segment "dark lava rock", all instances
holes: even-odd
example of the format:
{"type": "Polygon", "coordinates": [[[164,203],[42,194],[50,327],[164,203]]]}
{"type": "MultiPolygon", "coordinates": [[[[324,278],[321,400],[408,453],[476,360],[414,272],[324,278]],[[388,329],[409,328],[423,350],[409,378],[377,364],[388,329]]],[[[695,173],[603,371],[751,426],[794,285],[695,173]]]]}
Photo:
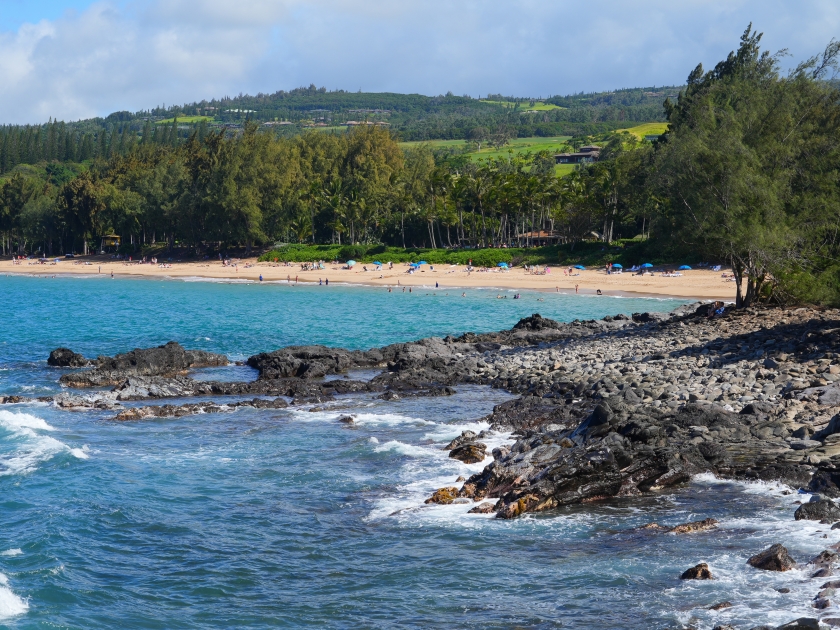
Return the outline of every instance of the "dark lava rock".
{"type": "Polygon", "coordinates": [[[803,617],[785,624],[777,627],[777,630],[820,630],[820,625],[819,620],[812,618],[807,618],[803,617]]]}
{"type": "Polygon", "coordinates": [[[794,515],[795,520],[820,520],[827,519],[831,521],[837,521],[840,517],[840,508],[833,502],[829,500],[824,500],[820,501],[806,503],[797,508],[794,515]]]}
{"type": "Polygon", "coordinates": [[[86,367],[90,362],[85,357],[67,348],[59,348],[51,352],[47,360],[48,365],[56,367],[86,367]]]}
{"type": "Polygon", "coordinates": [[[724,601],[709,607],[709,610],[715,610],[715,611],[724,609],[729,608],[733,606],[731,602],[725,601],[724,601]]]}
{"type": "Polygon", "coordinates": [[[796,563],[790,556],[786,548],[779,543],[773,545],[768,549],[749,558],[747,563],[752,566],[759,569],[773,571],[786,571],[794,568],[796,563]]]}
{"type": "Polygon", "coordinates": [[[722,625],[718,625],[713,628],[713,630],[737,630],[737,628],[736,627],[729,624],[726,624],[722,625]]]}
{"type": "Polygon", "coordinates": [[[701,580],[714,579],[707,563],[701,563],[687,570],[680,576],[680,580],[695,579],[701,580]]]}
{"type": "Polygon", "coordinates": [[[479,505],[469,510],[468,513],[486,514],[494,512],[494,504],[490,502],[484,502],[479,505]]]}
{"type": "Polygon", "coordinates": [[[829,577],[833,575],[833,571],[829,568],[821,568],[816,571],[809,577],[814,578],[820,578],[829,577]]]}
{"type": "Polygon", "coordinates": [[[261,353],[248,358],[247,365],[260,371],[260,378],[271,379],[296,377],[297,378],[319,378],[329,374],[340,374],[356,367],[368,367],[376,364],[379,357],[367,356],[367,353],[317,345],[310,346],[292,346],[280,349],[270,353],[261,353]]]}
{"type": "Polygon", "coordinates": [[[829,550],[825,550],[810,560],[809,563],[810,564],[822,567],[830,567],[838,560],[838,554],[829,550]]]}
{"type": "Polygon", "coordinates": [[[475,440],[478,434],[470,430],[466,430],[461,433],[461,435],[451,441],[443,450],[451,450],[475,440]]]}
{"type": "Polygon", "coordinates": [[[790,593],[791,592],[790,588],[786,587],[783,587],[775,589],[777,592],[784,594],[790,593]]]}
{"type": "Polygon", "coordinates": [[[455,448],[449,453],[449,457],[459,460],[467,464],[473,464],[482,462],[486,456],[486,445],[482,443],[469,443],[455,448]]]}
{"type": "Polygon", "coordinates": [[[543,318],[540,314],[533,314],[532,316],[521,319],[513,328],[515,330],[521,330],[538,331],[550,329],[561,329],[563,325],[553,320],[547,318],[543,318]]]}
{"type": "Polygon", "coordinates": [[[100,356],[93,363],[93,369],[63,375],[60,379],[60,383],[73,387],[91,387],[117,385],[129,377],[135,376],[144,377],[163,377],[170,378],[180,375],[193,368],[228,365],[228,360],[225,356],[198,350],[186,350],[176,342],[170,342],[162,346],[148,349],[138,349],[111,357],[100,356]]]}
{"type": "Polygon", "coordinates": [[[345,424],[351,425],[355,423],[355,421],[354,417],[349,415],[345,415],[338,418],[338,421],[345,424]]]}

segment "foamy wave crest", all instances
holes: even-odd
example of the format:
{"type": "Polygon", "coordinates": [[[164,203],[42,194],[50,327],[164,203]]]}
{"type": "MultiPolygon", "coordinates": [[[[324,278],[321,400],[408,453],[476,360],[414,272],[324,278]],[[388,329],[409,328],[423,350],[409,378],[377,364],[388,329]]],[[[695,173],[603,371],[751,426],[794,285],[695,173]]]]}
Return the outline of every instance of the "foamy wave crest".
{"type": "Polygon", "coordinates": [[[395,440],[391,440],[373,448],[375,452],[395,452],[404,455],[415,457],[420,457],[439,456],[440,452],[432,448],[412,445],[395,440]]]}
{"type": "Polygon", "coordinates": [[[57,439],[42,433],[56,430],[43,419],[24,413],[14,413],[0,409],[0,476],[30,473],[37,469],[38,465],[62,453],[67,453],[79,459],[89,458],[85,448],[72,448],[57,439]]]}
{"type": "Polygon", "coordinates": [[[0,556],[12,557],[24,554],[23,553],[22,549],[17,548],[10,549],[0,552],[0,556]]]}
{"type": "Polygon", "coordinates": [[[8,577],[4,574],[0,573],[0,619],[6,619],[27,613],[29,607],[27,602],[15,594],[8,586],[8,577]]]}

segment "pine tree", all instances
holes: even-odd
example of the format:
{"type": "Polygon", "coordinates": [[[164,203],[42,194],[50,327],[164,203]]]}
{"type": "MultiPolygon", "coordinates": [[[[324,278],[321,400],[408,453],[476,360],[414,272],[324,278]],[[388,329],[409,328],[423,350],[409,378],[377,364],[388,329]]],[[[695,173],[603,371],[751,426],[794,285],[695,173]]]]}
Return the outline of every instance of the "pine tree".
{"type": "Polygon", "coordinates": [[[152,129],[151,122],[147,120],[145,123],[142,134],[141,144],[146,145],[153,141],[152,138],[152,129]]]}

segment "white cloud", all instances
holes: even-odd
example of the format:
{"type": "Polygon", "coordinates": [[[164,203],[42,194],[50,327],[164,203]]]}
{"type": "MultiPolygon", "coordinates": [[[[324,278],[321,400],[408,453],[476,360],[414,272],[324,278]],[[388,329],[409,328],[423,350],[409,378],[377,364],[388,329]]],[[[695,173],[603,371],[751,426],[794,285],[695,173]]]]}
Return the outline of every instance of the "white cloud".
{"type": "Polygon", "coordinates": [[[15,32],[0,33],[0,116],[3,122],[41,122],[50,116],[71,119],[247,92],[271,92],[311,83],[350,90],[482,94],[493,92],[535,96],[591,90],[679,83],[699,61],[710,67],[733,49],[748,22],[766,33],[764,42],[768,49],[790,48],[794,61],[818,52],[840,29],[840,5],[834,0],[804,0],[795,4],[781,0],[664,0],[561,2],[527,0],[214,0],[134,0],[128,3],[102,2],[55,20],[23,25],[15,32]]]}

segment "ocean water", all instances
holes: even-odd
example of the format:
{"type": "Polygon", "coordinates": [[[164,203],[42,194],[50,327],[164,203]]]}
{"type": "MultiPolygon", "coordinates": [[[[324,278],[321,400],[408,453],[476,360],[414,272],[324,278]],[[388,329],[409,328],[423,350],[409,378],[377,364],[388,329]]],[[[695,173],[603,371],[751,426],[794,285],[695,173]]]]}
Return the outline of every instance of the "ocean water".
{"type": "MultiPolygon", "coordinates": [[[[796,502],[809,498],[771,484],[736,484],[703,475],[681,490],[638,499],[604,502],[506,521],[466,513],[470,505],[427,506],[422,502],[433,490],[483,468],[449,459],[442,447],[463,430],[487,428],[479,419],[510,395],[484,387],[461,386],[452,397],[378,401],[367,395],[346,396],[315,411],[310,406],[231,412],[129,423],[113,422],[113,412],[65,412],[43,403],[0,406],[0,628],[393,628],[710,628],[725,621],[746,628],[814,613],[809,604],[818,587],[805,569],[770,575],[745,566],[746,557],[780,541],[802,562],[840,539],[840,531],[792,520],[796,502]],[[669,525],[709,517],[721,520],[719,531],[682,537],[633,529],[651,521],[669,525]],[[679,573],[704,560],[718,579],[705,582],[680,582],[679,573]],[[350,412],[358,421],[351,428],[336,421],[350,412]],[[707,607],[726,600],[734,606],[715,613],[707,607]]],[[[360,348],[423,337],[505,328],[534,311],[561,320],[674,308],[680,301],[524,293],[522,300],[497,299],[498,291],[419,290],[389,294],[384,289],[148,280],[0,277],[0,394],[40,395],[57,392],[60,370],[46,367],[48,351],[62,345],[87,355],[106,354],[177,340],[186,346],[224,352],[236,359],[289,344],[314,343],[360,348]]],[[[203,378],[254,378],[250,368],[233,366],[204,373],[203,378]]],[[[491,447],[512,441],[501,433],[488,441],[491,447]]]]}

